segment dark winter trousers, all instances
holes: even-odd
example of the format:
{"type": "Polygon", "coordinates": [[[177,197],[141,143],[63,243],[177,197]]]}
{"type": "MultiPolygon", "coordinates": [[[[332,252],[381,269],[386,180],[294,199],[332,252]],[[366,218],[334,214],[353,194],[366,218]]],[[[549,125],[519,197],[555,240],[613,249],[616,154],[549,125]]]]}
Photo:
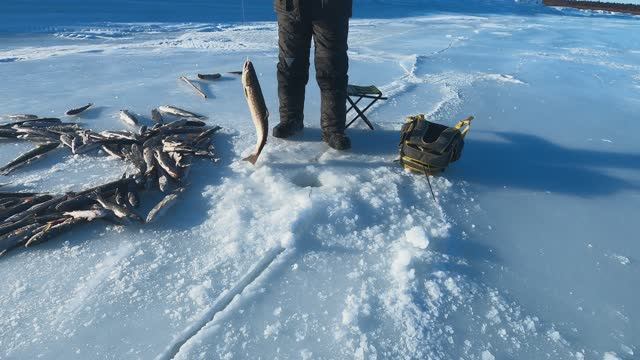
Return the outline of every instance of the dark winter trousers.
{"type": "Polygon", "coordinates": [[[279,33],[279,61],[277,71],[280,106],[280,119],[281,123],[303,122],[305,87],[309,78],[309,60],[312,37],[315,45],[315,58],[316,78],[321,91],[321,125],[324,133],[343,133],[345,129],[346,115],[346,104],[348,77],[348,64],[347,47],[348,30],[352,7],[352,0],[275,0],[275,7],[278,19],[279,33]]]}

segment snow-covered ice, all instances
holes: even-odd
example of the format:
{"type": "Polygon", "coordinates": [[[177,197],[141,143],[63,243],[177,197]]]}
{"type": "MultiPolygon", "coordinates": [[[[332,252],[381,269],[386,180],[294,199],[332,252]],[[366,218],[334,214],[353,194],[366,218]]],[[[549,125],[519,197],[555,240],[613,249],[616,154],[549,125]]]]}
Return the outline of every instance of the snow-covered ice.
{"type": "MultiPolygon", "coordinates": [[[[174,104],[209,116],[209,122],[225,128],[215,140],[220,162],[197,162],[185,197],[157,224],[122,228],[95,223],[28,251],[18,250],[0,259],[0,358],[15,359],[153,359],[178,342],[177,359],[245,358],[362,359],[410,358],[423,359],[632,359],[640,352],[639,245],[635,220],[640,211],[640,148],[636,137],[640,126],[640,23],[638,17],[546,9],[531,1],[357,1],[350,36],[350,82],[363,85],[376,84],[391,98],[369,112],[377,130],[370,131],[360,124],[349,130],[354,150],[342,154],[329,149],[319,140],[319,93],[314,83],[308,86],[305,133],[292,141],[270,140],[256,168],[241,161],[256,140],[238,78],[225,74],[221,81],[203,84],[211,99],[204,101],[177,80],[180,75],[238,70],[246,57],[254,60],[274,123],[278,122],[276,82],[277,32],[269,2],[247,1],[244,24],[235,6],[196,1],[171,13],[172,1],[159,1],[151,13],[119,14],[116,5],[101,2],[98,12],[88,12],[70,0],[66,14],[57,16],[38,4],[9,0],[0,6],[0,75],[0,113],[34,113],[49,117],[90,101],[97,105],[77,121],[95,129],[121,129],[116,111],[125,107],[145,117],[157,105],[174,104]],[[395,162],[399,129],[406,116],[424,112],[437,121],[452,124],[468,115],[476,116],[462,159],[440,177],[430,179],[438,202],[433,200],[425,178],[403,172],[395,162]],[[182,338],[186,330],[207,323],[194,337],[182,338]],[[218,10],[219,19],[200,10],[218,10]]],[[[118,160],[92,156],[72,156],[61,151],[0,181],[3,190],[70,191],[118,178],[127,167],[118,160]]],[[[29,146],[3,141],[0,162],[7,162],[29,146]]],[[[132,2],[132,13],[146,3],[132,2]]]]}

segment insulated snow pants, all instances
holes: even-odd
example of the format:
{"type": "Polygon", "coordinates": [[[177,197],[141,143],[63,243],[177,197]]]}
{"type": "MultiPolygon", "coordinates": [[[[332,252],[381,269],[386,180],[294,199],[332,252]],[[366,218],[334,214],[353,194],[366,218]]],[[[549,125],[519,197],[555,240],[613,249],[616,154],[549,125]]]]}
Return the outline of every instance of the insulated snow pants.
{"type": "Polygon", "coordinates": [[[345,129],[346,115],[346,104],[348,77],[348,67],[347,44],[349,21],[352,10],[352,0],[274,0],[278,19],[279,35],[279,62],[277,67],[280,119],[281,123],[303,122],[305,87],[309,79],[310,51],[312,38],[315,45],[315,57],[316,79],[321,91],[321,125],[324,133],[343,133],[345,129]]]}

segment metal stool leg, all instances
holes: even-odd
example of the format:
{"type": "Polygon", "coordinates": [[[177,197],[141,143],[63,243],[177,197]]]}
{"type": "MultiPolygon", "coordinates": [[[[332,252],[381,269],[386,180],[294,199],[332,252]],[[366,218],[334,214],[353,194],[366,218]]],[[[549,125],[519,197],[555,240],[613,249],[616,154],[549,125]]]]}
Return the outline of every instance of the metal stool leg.
{"type": "Polygon", "coordinates": [[[345,128],[347,128],[353,124],[357,119],[361,118],[371,130],[375,130],[372,124],[369,120],[364,113],[377,101],[382,97],[379,96],[373,99],[371,103],[364,108],[364,110],[360,110],[356,105],[363,97],[361,97],[355,102],[349,97],[346,98],[352,106],[348,109],[352,109],[357,112],[357,116],[352,119],[346,126],[345,128]]]}

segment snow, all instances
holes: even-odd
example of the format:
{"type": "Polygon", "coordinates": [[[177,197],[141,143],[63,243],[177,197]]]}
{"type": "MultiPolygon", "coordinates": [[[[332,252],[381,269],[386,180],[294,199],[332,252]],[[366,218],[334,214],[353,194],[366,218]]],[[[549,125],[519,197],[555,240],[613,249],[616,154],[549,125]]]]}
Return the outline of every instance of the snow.
{"type": "MultiPolygon", "coordinates": [[[[158,224],[122,228],[95,223],[27,251],[19,250],[0,259],[0,358],[161,358],[176,351],[176,359],[225,358],[338,358],[527,359],[634,358],[640,343],[638,287],[640,248],[633,219],[640,209],[640,150],[637,145],[640,69],[640,26],[633,16],[606,16],[538,7],[535,1],[357,1],[350,37],[350,82],[378,85],[390,99],[379,103],[369,114],[377,129],[371,133],[360,123],[348,131],[355,148],[346,154],[330,150],[320,141],[318,87],[311,83],[307,90],[305,133],[289,142],[271,138],[255,168],[239,160],[255,144],[255,134],[237,77],[224,73],[221,81],[202,84],[212,98],[204,101],[177,80],[180,75],[237,70],[248,56],[256,65],[274,125],[278,120],[275,66],[277,59],[276,27],[268,2],[247,1],[247,23],[242,23],[238,7],[228,2],[198,2],[180,7],[162,0],[145,13],[145,1],[132,3],[129,11],[121,13],[113,3],[89,1],[86,8],[66,1],[67,13],[56,16],[39,4],[9,0],[0,5],[0,113],[34,113],[49,117],[90,101],[97,105],[76,121],[94,129],[122,129],[116,112],[125,107],[147,118],[151,107],[171,103],[209,116],[209,122],[225,128],[214,141],[221,161],[195,163],[187,192],[158,224]],[[403,172],[395,162],[399,128],[406,116],[422,113],[449,125],[469,115],[476,115],[462,158],[442,176],[430,178],[436,198],[434,202],[425,178],[403,172]]],[[[71,156],[61,151],[2,180],[2,190],[70,191],[121,177],[127,166],[118,160],[92,156],[71,156]]],[[[28,148],[26,143],[1,142],[0,162],[6,162],[28,148]]],[[[156,198],[142,204],[147,211],[156,198]]]]}

